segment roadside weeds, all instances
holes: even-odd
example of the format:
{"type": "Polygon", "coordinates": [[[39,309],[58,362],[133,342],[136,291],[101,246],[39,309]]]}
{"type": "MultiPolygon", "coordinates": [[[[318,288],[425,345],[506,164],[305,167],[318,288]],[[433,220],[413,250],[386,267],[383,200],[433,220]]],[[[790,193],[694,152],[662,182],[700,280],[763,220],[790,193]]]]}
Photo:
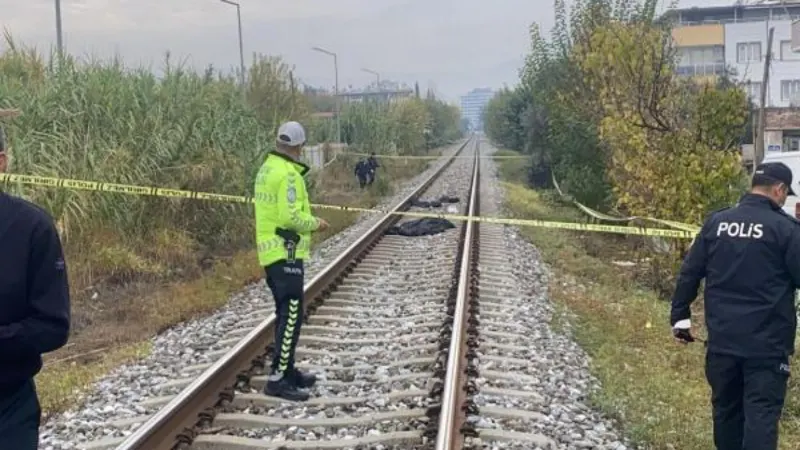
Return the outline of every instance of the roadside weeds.
{"type": "MultiPolygon", "coordinates": [[[[669,326],[669,303],[637,279],[630,269],[612,263],[621,260],[636,261],[637,256],[626,243],[626,238],[599,233],[583,233],[521,226],[520,233],[536,247],[551,270],[549,297],[557,306],[552,325],[557,330],[570,332],[591,358],[591,369],[602,385],[602,389],[591,396],[593,405],[619,421],[625,434],[642,449],[687,450],[705,450],[713,448],[710,396],[704,373],[705,350],[701,343],[682,347],[673,342],[669,326]]],[[[546,195],[525,187],[525,171],[505,160],[496,160],[506,194],[505,205],[508,215],[517,218],[569,221],[585,220],[573,207],[559,204],[546,195]]],[[[800,388],[791,378],[781,426],[780,450],[800,449],[800,388]]],[[[694,334],[705,337],[701,298],[693,306],[694,334]]],[[[505,151],[499,154],[515,154],[505,151]]]]}

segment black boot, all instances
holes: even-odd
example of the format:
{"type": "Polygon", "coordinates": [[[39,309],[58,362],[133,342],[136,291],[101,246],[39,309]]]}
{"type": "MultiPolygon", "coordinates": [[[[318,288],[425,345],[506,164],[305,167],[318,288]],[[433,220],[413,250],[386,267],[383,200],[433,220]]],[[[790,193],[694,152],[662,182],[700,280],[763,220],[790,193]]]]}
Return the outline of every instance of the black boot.
{"type": "Polygon", "coordinates": [[[314,386],[317,380],[316,376],[312,373],[304,373],[299,370],[295,368],[291,371],[291,375],[294,383],[296,387],[308,389],[314,386]]]}
{"type": "Polygon", "coordinates": [[[264,395],[282,398],[291,401],[303,402],[309,399],[309,393],[298,388],[293,381],[293,377],[285,375],[278,378],[279,374],[274,374],[269,376],[264,389],[264,395]]]}

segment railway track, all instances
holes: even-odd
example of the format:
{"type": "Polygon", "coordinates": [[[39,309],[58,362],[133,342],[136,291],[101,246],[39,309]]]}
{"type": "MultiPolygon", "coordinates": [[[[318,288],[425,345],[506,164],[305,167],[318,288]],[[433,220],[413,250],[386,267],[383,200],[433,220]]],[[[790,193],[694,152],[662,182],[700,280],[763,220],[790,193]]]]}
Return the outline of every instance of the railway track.
{"type": "MultiPolygon", "coordinates": [[[[221,340],[209,343],[204,363],[178,368],[178,377],[162,383],[157,390],[159,395],[145,399],[135,408],[136,415],[109,423],[96,423],[108,437],[79,447],[87,449],[140,448],[171,448],[169,440],[192,438],[191,434],[181,435],[182,430],[198,425],[197,412],[210,412],[213,407],[229,404],[217,411],[233,411],[253,394],[264,381],[261,370],[265,354],[264,348],[272,325],[271,320],[259,319],[269,314],[271,309],[265,308],[250,317],[246,317],[221,340]],[[230,388],[238,383],[248,388],[238,392],[230,388]],[[243,377],[248,383],[241,384],[243,377]]],[[[362,240],[352,245],[326,269],[313,278],[307,286],[307,300],[327,296],[332,286],[340,281],[345,272],[350,272],[355,259],[377,245],[377,239],[397,220],[395,216],[385,218],[368,231],[362,240]]],[[[458,166],[473,165],[472,159],[454,158],[439,169],[429,180],[412,193],[396,208],[404,210],[413,198],[417,198],[436,181],[440,194],[459,195],[463,201],[467,193],[469,171],[462,170],[460,175],[452,173],[458,166]]],[[[304,355],[313,357],[328,348],[324,326],[315,330],[314,314],[304,333],[297,359],[302,366],[304,355]]],[[[366,268],[380,260],[382,249],[376,249],[375,254],[367,257],[361,267],[366,268]]],[[[464,144],[454,156],[462,156],[473,151],[474,140],[464,144]]],[[[327,370],[320,376],[332,378],[340,374],[346,378],[352,374],[327,370]]],[[[408,369],[394,365],[387,369],[404,374],[408,369]]],[[[383,247],[391,249],[391,242],[395,237],[385,236],[383,247]]],[[[363,337],[356,346],[363,344],[370,334],[360,333],[363,337]]],[[[316,364],[330,365],[323,356],[316,364]]],[[[335,308],[336,302],[331,300],[325,307],[335,308]]],[[[429,250],[421,248],[419,254],[431,254],[429,250]]],[[[355,333],[346,344],[359,339],[355,333]]],[[[445,274],[430,275],[448,280],[445,274]]],[[[324,377],[318,388],[325,389],[324,377]]],[[[345,292],[349,288],[343,285],[339,292],[345,292]]],[[[450,236],[456,232],[452,231],[441,236],[450,236]]],[[[313,313],[313,305],[307,313],[313,313]]],[[[344,366],[351,361],[343,361],[344,366]]]]}
{"type": "MultiPolygon", "coordinates": [[[[518,277],[509,269],[508,244],[503,226],[458,222],[455,228],[434,236],[407,238],[384,234],[390,226],[405,220],[386,216],[306,286],[306,318],[297,351],[298,367],[318,374],[308,402],[295,403],[262,395],[271,348],[264,347],[273,335],[274,317],[259,323],[244,324],[209,357],[210,365],[184,369],[188,376],[162,385],[166,395],[143,402],[145,414],[115,425],[123,429],[135,422],[144,424],[117,437],[89,444],[85,449],[153,450],[360,449],[448,450],[465,449],[561,449],[549,427],[556,427],[545,399],[537,390],[537,374],[530,361],[549,357],[536,352],[539,334],[549,332],[546,324],[524,323],[525,307],[518,277]]],[[[397,208],[405,208],[412,198],[452,195],[459,196],[458,213],[468,215],[497,215],[500,201],[494,180],[479,171],[479,142],[471,139],[459,152],[476,158],[454,158],[397,208]]]]}
{"type": "MultiPolygon", "coordinates": [[[[458,286],[454,279],[463,225],[437,235],[412,238],[381,236],[363,257],[356,260],[352,269],[320,304],[310,306],[308,325],[304,327],[297,353],[300,368],[324,374],[324,378],[313,388],[311,401],[296,404],[264,396],[260,392],[266,380],[263,375],[250,380],[248,391],[238,392],[229,406],[216,416],[211,427],[193,441],[192,449],[366,448],[421,449],[436,435],[436,422],[431,420],[440,401],[437,397],[447,359],[448,333],[442,331],[447,321],[447,300],[458,286]]],[[[438,178],[427,192],[427,196],[450,192],[460,197],[459,212],[463,214],[470,187],[469,171],[475,161],[462,159],[453,163],[448,173],[438,178]]]]}
{"type": "MultiPolygon", "coordinates": [[[[461,435],[454,438],[454,442],[463,438],[463,447],[451,447],[475,450],[486,448],[498,448],[518,450],[560,448],[551,437],[554,424],[548,415],[546,398],[540,393],[547,391],[536,385],[539,376],[531,362],[540,359],[556,360],[543,353],[537,343],[542,332],[549,332],[548,324],[538,323],[528,311],[531,303],[527,302],[519,275],[512,270],[509,254],[514,251],[513,244],[507,241],[503,225],[479,224],[473,244],[472,267],[465,317],[469,354],[465,359],[459,385],[465,387],[465,397],[461,404],[467,415],[461,435]]],[[[482,206],[481,213],[490,216],[499,214],[500,194],[489,182],[490,176],[481,177],[482,206]]],[[[554,364],[552,375],[557,375],[558,367],[554,364]]]]}

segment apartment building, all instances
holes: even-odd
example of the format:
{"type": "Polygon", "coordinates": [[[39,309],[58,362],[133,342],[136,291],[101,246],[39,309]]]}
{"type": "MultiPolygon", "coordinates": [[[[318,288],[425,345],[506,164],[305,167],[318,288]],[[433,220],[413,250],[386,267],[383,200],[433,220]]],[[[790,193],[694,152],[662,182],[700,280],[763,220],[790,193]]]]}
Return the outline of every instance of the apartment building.
{"type": "Polygon", "coordinates": [[[800,106],[800,52],[793,51],[792,40],[792,20],[800,17],[800,0],[785,0],[760,3],[712,7],[695,7],[670,10],[664,15],[674,21],[673,37],[678,50],[679,61],[677,70],[680,75],[703,77],[713,77],[723,74],[727,68],[733,70],[736,79],[744,82],[749,95],[758,104],[760,97],[769,28],[774,27],[773,55],[767,92],[767,107],[779,107],[800,106]]]}
{"type": "Polygon", "coordinates": [[[483,130],[483,113],[487,105],[494,95],[494,91],[489,88],[477,88],[462,96],[460,100],[462,119],[468,119],[472,131],[483,130]]]}
{"type": "MultiPolygon", "coordinates": [[[[769,29],[774,27],[771,65],[766,95],[766,116],[765,147],[767,152],[800,151],[800,21],[800,0],[782,0],[712,7],[695,7],[669,10],[664,16],[673,22],[673,38],[677,48],[679,60],[677,70],[680,75],[712,79],[730,69],[735,79],[743,83],[748,95],[756,106],[760,106],[760,97],[762,88],[769,29]]],[[[747,151],[742,156],[747,160],[747,151]]]]}

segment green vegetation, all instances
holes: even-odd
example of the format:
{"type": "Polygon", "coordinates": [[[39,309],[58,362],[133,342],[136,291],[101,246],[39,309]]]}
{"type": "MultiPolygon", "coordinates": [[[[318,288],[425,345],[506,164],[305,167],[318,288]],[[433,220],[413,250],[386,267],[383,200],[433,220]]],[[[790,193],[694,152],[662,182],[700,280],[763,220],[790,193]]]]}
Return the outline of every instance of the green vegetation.
{"type": "MultiPolygon", "coordinates": [[[[398,151],[402,154],[418,154],[437,147],[452,143],[462,136],[459,110],[435,98],[431,93],[424,99],[412,98],[389,104],[373,102],[346,104],[342,109],[342,140],[352,146],[354,150],[371,151],[381,153],[398,151]]],[[[335,119],[315,120],[312,133],[318,141],[335,140],[336,132],[335,119]]],[[[316,99],[317,106],[326,107],[328,104],[316,99]]]]}
{"type": "Polygon", "coordinates": [[[568,12],[564,0],[555,0],[556,22],[550,41],[544,39],[536,25],[531,27],[531,47],[517,88],[503,91],[491,102],[486,114],[487,134],[499,144],[535,156],[531,180],[536,187],[547,187],[551,170],[567,191],[579,201],[592,207],[615,208],[629,215],[653,215],[666,219],[695,223],[700,222],[707,211],[736,198],[728,186],[737,183],[741,173],[738,158],[738,142],[746,133],[747,105],[744,91],[732,83],[702,84],[675,75],[676,55],[668,24],[653,21],[657,2],[650,0],[615,2],[608,0],[588,0],[578,3],[568,12]]]}
{"type": "MultiPolygon", "coordinates": [[[[499,92],[486,111],[487,135],[500,146],[530,155],[530,167],[523,169],[509,160],[498,160],[507,191],[506,207],[511,215],[522,218],[582,222],[589,218],[551,191],[553,174],[565,192],[587,206],[628,216],[649,216],[699,225],[710,210],[733,203],[744,190],[739,145],[747,137],[748,105],[742,87],[724,78],[712,82],[678,77],[675,72],[677,58],[668,24],[654,19],[657,1],[582,0],[568,12],[564,0],[555,0],[556,23],[550,40],[544,39],[536,26],[531,27],[531,48],[517,87],[499,92]]],[[[669,304],[665,301],[674,290],[674,278],[689,241],[670,240],[666,252],[662,242],[640,237],[527,228],[521,231],[541,252],[543,257],[555,270],[549,293],[561,312],[552,325],[559,328],[569,321],[576,338],[592,357],[592,369],[604,387],[592,398],[598,407],[620,420],[627,434],[645,449],[713,449],[709,391],[704,374],[704,348],[700,345],[679,348],[672,341],[668,324],[669,304]]],[[[782,424],[781,449],[800,448],[800,391],[792,382],[782,424]]],[[[704,336],[702,301],[696,303],[693,318],[697,334],[704,336]]]]}
{"type": "MultiPolygon", "coordinates": [[[[245,101],[236,79],[210,69],[198,74],[165,60],[164,75],[158,78],[147,70],[126,67],[120,60],[82,62],[70,57],[50,62],[6,36],[10,49],[0,56],[0,108],[18,108],[23,114],[5,124],[11,147],[11,171],[16,173],[168,187],[232,194],[251,193],[254,176],[274,141],[274,133],[281,121],[296,120],[309,124],[313,108],[308,98],[297,91],[290,67],[278,58],[257,55],[250,65],[245,101]]],[[[47,209],[55,218],[65,245],[73,300],[73,330],[69,346],[49,356],[39,381],[44,407],[50,413],[66,408],[74,398],[75,390],[117,363],[147,352],[139,343],[163,329],[223,305],[231,293],[262,276],[252,249],[252,207],[199,201],[162,199],[6,185],[11,193],[24,196],[47,209]]],[[[341,121],[358,124],[347,138],[353,147],[380,152],[390,148],[402,155],[460,138],[458,118],[451,111],[440,125],[440,103],[415,100],[383,108],[371,104],[346,109],[341,121]],[[389,131],[376,138],[368,133],[386,126],[389,131]]],[[[369,191],[361,191],[353,179],[351,161],[341,158],[308,176],[313,202],[371,207],[399,181],[421,173],[427,162],[383,160],[380,179],[369,191]]],[[[331,229],[315,237],[316,242],[351,225],[355,214],[324,210],[318,213],[331,223],[331,229]]],[[[307,127],[312,142],[326,142],[325,132],[311,124],[307,127]]]]}
{"type": "MultiPolygon", "coordinates": [[[[643,255],[636,255],[624,239],[609,235],[523,227],[520,232],[540,250],[543,259],[554,269],[548,292],[561,314],[553,319],[555,327],[569,320],[576,339],[592,358],[591,369],[604,388],[591,398],[596,406],[620,421],[628,436],[648,450],[705,450],[713,448],[710,410],[710,393],[704,376],[704,349],[701,343],[682,348],[672,341],[667,321],[669,305],[659,299],[658,293],[642,285],[632,267],[617,266],[614,262],[635,262],[638,266],[644,263],[643,255]]],[[[583,217],[570,205],[558,202],[557,196],[529,189],[520,175],[518,163],[512,160],[497,160],[506,193],[505,207],[508,215],[516,218],[579,222],[583,217]]],[[[800,449],[800,387],[790,381],[790,391],[782,422],[780,450],[800,449]]],[[[699,335],[704,336],[701,305],[696,305],[693,319],[699,335]]]]}
{"type": "MultiPolygon", "coordinates": [[[[669,24],[654,20],[657,1],[649,0],[618,2],[607,0],[588,0],[576,3],[569,12],[563,0],[555,0],[555,24],[550,41],[544,39],[535,24],[531,29],[531,47],[517,87],[501,92],[490,104],[486,111],[487,135],[501,146],[532,155],[529,183],[536,188],[550,188],[553,174],[565,192],[587,206],[628,216],[646,216],[694,224],[700,224],[708,212],[735,201],[741,193],[742,169],[739,144],[746,134],[748,104],[743,88],[725,79],[709,84],[676,75],[676,55],[669,24]]],[[[688,241],[672,241],[669,253],[656,251],[648,267],[650,280],[662,293],[672,289],[673,278],[688,241]]],[[[631,239],[639,245],[652,245],[651,240],[631,239]]]]}

